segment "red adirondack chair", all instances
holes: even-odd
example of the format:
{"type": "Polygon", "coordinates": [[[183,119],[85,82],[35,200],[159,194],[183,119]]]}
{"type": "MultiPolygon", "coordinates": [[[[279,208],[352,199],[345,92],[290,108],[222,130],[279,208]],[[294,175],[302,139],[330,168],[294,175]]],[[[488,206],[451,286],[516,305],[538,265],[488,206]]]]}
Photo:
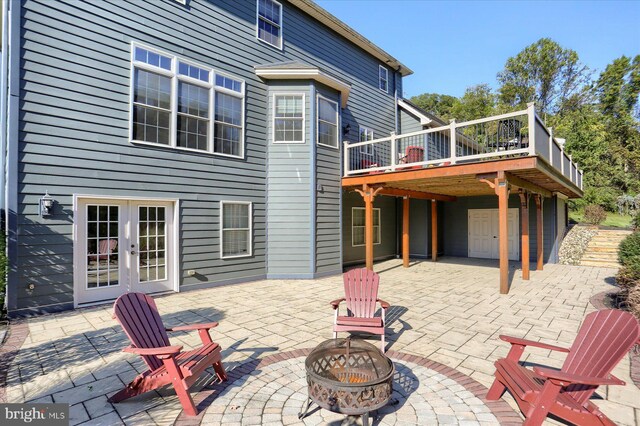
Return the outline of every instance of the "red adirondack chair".
{"type": "Polygon", "coordinates": [[[109,398],[109,402],[115,403],[168,384],[172,384],[187,415],[196,415],[197,411],[188,389],[208,367],[213,366],[217,376],[222,381],[228,380],[221,359],[221,347],[210,339],[209,329],[218,326],[217,322],[181,326],[165,329],[154,301],[149,295],[141,293],[128,293],[119,297],[114,304],[114,316],[121,325],[132,344],[123,351],[141,355],[148,367],[147,371],[139,375],[126,387],[109,398]],[[187,331],[197,329],[203,344],[199,349],[182,352],[182,346],[171,346],[166,331],[187,331]]]}
{"type": "Polygon", "coordinates": [[[99,241],[98,250],[98,254],[87,254],[88,261],[110,260],[110,257],[113,253],[117,246],[118,240],[114,238],[112,239],[104,239],[99,241]]]}
{"type": "Polygon", "coordinates": [[[334,310],[334,338],[338,338],[336,333],[346,331],[360,331],[381,335],[381,351],[385,353],[385,312],[390,307],[388,303],[378,298],[379,276],[375,272],[363,269],[355,269],[343,274],[345,297],[330,302],[334,310]],[[348,311],[346,316],[339,316],[339,304],[345,300],[348,311]],[[381,306],[381,317],[374,317],[377,301],[381,306]]]}
{"type": "Polygon", "coordinates": [[[526,418],[524,425],[540,425],[550,413],[569,422],[580,425],[616,425],[589,400],[599,385],[624,385],[625,383],[611,374],[612,370],[636,343],[640,343],[640,325],[631,313],[618,310],[602,310],[587,315],[570,349],[528,340],[500,335],[501,339],[511,344],[511,349],[506,358],[496,361],[495,381],[487,394],[487,400],[498,400],[506,389],[510,391],[526,418]],[[560,371],[543,367],[535,367],[531,370],[521,366],[518,362],[526,346],[569,353],[560,371]]]}

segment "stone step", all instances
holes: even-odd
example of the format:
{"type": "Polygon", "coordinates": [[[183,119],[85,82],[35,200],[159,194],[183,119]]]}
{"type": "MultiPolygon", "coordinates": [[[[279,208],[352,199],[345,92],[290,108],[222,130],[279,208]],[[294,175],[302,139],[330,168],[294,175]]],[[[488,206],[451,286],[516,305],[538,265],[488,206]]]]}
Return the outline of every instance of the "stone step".
{"type": "Polygon", "coordinates": [[[602,256],[596,255],[586,254],[582,256],[581,260],[605,261],[608,262],[618,262],[618,258],[617,255],[611,256],[602,256]]]}
{"type": "Polygon", "coordinates": [[[589,247],[587,250],[587,251],[592,252],[605,252],[617,253],[618,249],[617,247],[603,247],[600,246],[596,247],[589,247]]]}
{"type": "Polygon", "coordinates": [[[620,264],[612,262],[603,261],[589,260],[581,260],[580,265],[583,266],[590,266],[608,268],[613,268],[617,269],[620,268],[620,264]]]}

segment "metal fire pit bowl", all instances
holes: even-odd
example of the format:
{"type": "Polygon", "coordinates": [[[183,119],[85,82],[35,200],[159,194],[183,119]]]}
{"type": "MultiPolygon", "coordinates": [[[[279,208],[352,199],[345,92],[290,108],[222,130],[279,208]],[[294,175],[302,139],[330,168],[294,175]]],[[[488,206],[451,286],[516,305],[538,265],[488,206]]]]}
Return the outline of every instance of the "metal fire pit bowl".
{"type": "Polygon", "coordinates": [[[394,369],[393,362],[375,346],[365,341],[346,339],[327,340],[316,347],[305,360],[305,365],[308,387],[308,399],[306,405],[299,415],[300,420],[306,416],[313,401],[322,408],[347,415],[362,415],[363,424],[368,425],[368,413],[386,405],[391,400],[394,369]]]}

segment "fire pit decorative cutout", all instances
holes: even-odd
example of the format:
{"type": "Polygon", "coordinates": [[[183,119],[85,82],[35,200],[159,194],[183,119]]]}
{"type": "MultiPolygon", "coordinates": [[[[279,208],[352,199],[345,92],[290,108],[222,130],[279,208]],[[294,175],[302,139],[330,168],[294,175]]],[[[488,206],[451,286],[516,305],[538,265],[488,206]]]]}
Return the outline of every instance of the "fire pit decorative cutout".
{"type": "Polygon", "coordinates": [[[306,416],[313,401],[322,408],[347,415],[362,415],[363,425],[368,426],[368,413],[384,406],[391,400],[394,369],[392,361],[381,352],[376,346],[364,341],[348,338],[328,340],[318,345],[308,356],[305,361],[305,367],[308,386],[308,400],[299,415],[300,420],[306,416]]]}

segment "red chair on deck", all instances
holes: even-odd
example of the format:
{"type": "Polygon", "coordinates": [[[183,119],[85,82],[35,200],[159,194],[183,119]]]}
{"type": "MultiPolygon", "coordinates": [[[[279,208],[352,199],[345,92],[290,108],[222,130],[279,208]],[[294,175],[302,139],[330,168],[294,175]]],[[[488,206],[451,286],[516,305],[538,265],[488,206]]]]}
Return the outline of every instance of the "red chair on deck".
{"type": "MultiPolygon", "coordinates": [[[[416,163],[424,161],[424,148],[417,146],[407,146],[405,150],[405,156],[401,157],[399,163],[402,164],[407,164],[416,163]]],[[[403,167],[403,169],[421,169],[423,166],[414,166],[412,167],[403,167]]]]}
{"type": "Polygon", "coordinates": [[[500,336],[501,339],[511,344],[511,349],[506,358],[496,361],[495,381],[487,394],[486,400],[498,400],[506,388],[510,391],[526,418],[524,425],[541,425],[549,413],[574,424],[583,425],[616,425],[589,400],[599,385],[622,385],[626,383],[611,374],[612,370],[636,343],[640,343],[640,325],[632,314],[618,310],[602,310],[587,315],[570,349],[512,337],[500,336]],[[526,368],[519,364],[519,360],[526,346],[532,346],[544,349],[568,353],[566,360],[560,370],[542,367],[526,368]]]}

